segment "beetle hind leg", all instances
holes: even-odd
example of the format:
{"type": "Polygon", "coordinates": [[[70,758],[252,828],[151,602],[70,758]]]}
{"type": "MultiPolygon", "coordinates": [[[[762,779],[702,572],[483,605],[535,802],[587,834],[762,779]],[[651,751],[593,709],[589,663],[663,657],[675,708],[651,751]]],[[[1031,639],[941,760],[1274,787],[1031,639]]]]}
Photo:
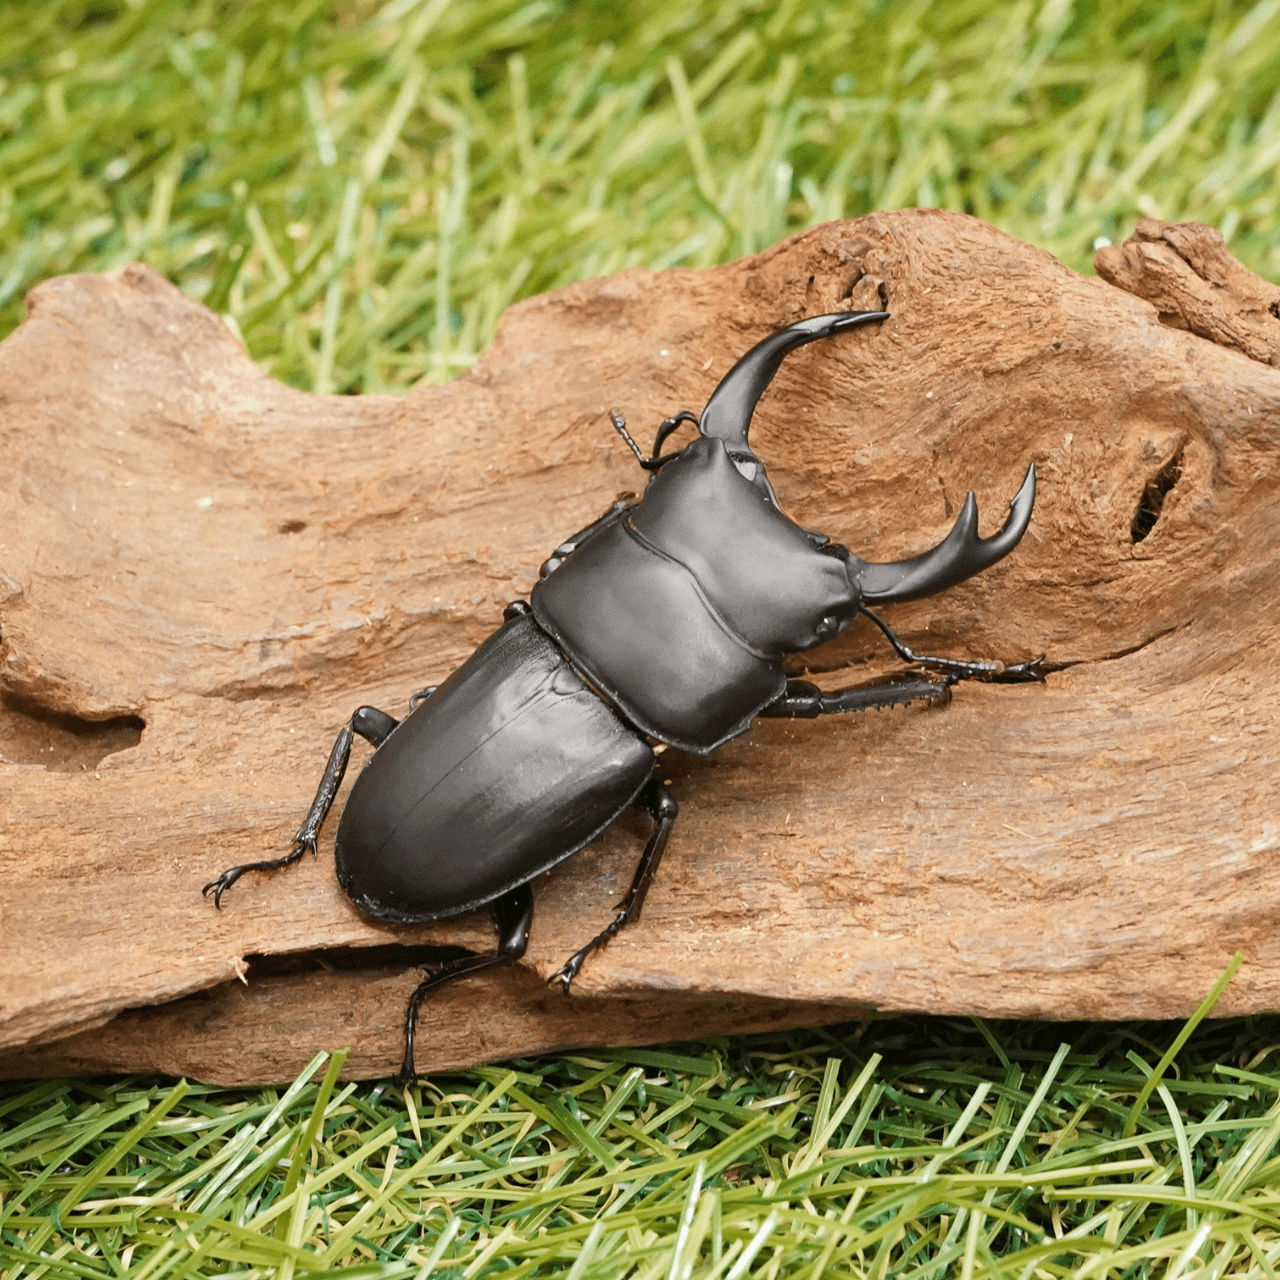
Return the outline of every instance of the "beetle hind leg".
{"type": "Polygon", "coordinates": [[[399,722],[389,715],[372,706],[361,706],[352,716],[337,737],[308,815],[293,838],[290,852],[281,858],[261,861],[231,868],[203,887],[202,894],[207,897],[213,891],[215,907],[220,908],[222,895],[246,872],[282,869],[297,862],[308,852],[316,855],[319,832],[331,808],[346,771],[354,735],[359,735],[376,748],[384,742],[399,722]]]}
{"type": "Polygon", "coordinates": [[[495,902],[499,939],[497,951],[488,955],[466,956],[443,964],[418,985],[410,997],[405,1019],[405,1055],[397,1078],[402,1085],[415,1080],[414,1048],[418,1008],[422,1000],[431,990],[471,974],[513,963],[522,957],[526,949],[533,913],[533,896],[529,884],[512,889],[495,902]]]}
{"type": "Polygon", "coordinates": [[[634,804],[649,813],[655,824],[642,854],[630,887],[614,918],[604,930],[571,957],[548,979],[549,983],[558,981],[563,992],[567,994],[584,961],[590,954],[606,945],[621,929],[639,918],[646,896],[658,869],[671,829],[678,814],[678,806],[669,789],[654,779],[649,782],[641,792],[634,804]]]}

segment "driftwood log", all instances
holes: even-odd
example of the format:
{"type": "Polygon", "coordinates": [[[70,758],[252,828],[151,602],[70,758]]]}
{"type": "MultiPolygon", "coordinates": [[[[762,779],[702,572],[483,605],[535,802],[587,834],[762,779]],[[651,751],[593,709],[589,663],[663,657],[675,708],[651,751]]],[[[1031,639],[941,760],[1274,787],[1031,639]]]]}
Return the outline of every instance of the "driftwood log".
{"type": "MultiPolygon", "coordinates": [[[[144,267],[41,284],[0,360],[0,1073],[163,1069],[231,1083],[287,1079],[317,1050],[352,1045],[351,1075],[378,1076],[399,1062],[402,1005],[433,947],[490,947],[489,917],[394,929],[363,920],[336,886],[330,848],[289,873],[245,878],[216,913],[199,888],[223,867],[283,852],[310,796],[337,728],[361,702],[401,714],[409,694],[444,677],[497,625],[505,602],[526,595],[549,549],[643,479],[605,416],[617,404],[635,427],[701,403],[735,358],[763,334],[810,313],[887,304],[891,321],[793,354],[759,408],[752,439],[793,516],[874,560],[908,555],[938,539],[972,488],[990,532],[1032,460],[1041,484],[1030,533],[1008,561],[948,593],[890,611],[906,641],[923,651],[1018,660],[1044,651],[1053,670],[1043,687],[960,686],[950,706],[805,722],[766,721],[710,758],[663,757],[683,811],[643,919],[590,962],[567,1001],[541,982],[606,919],[632,871],[645,823],[628,819],[538,885],[534,940],[521,967],[452,988],[424,1007],[418,1064],[428,1070],[569,1045],[625,1043],[908,1011],[1058,1018],[1185,1017],[1238,949],[1247,957],[1218,1012],[1280,1007],[1277,603],[1280,599],[1280,291],[1243,270],[1208,228],[1144,222],[1130,244],[1102,251],[1097,281],[966,216],[918,209],[829,224],[718,270],[630,271],[513,306],[488,354],[457,382],[395,396],[319,397],[284,388],[256,368],[218,319],[144,267]]],[[[849,685],[896,666],[869,625],[808,656],[814,679],[849,685]]]]}

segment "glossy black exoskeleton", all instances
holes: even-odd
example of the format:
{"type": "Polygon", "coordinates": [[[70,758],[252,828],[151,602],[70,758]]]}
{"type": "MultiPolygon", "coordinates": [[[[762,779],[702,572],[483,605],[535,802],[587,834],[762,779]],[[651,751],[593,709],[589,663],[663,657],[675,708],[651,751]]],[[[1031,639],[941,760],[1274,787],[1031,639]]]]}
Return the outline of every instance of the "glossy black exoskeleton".
{"type": "Polygon", "coordinates": [[[651,457],[644,457],[615,410],[613,423],[651,477],[641,499],[621,502],[554,551],[527,603],[509,605],[502,625],[444,685],[416,696],[403,722],[371,707],[359,707],[337,738],[311,808],[286,857],[229,869],[207,887],[216,902],[244,872],[285,867],[312,851],[342,780],[355,734],[375,746],[342,811],[335,847],[338,880],[362,913],[379,920],[426,923],[493,903],[500,937],[496,952],[448,961],[420,983],[409,1000],[403,1078],[413,1077],[417,1010],[427,991],[464,975],[515,961],[525,950],[532,914],[531,881],[591,842],[630,805],[647,811],[654,823],[630,888],[611,923],[553,974],[566,991],[587,956],[639,916],[678,811],[674,797],[655,777],[654,741],[701,756],[746,730],[757,716],[807,717],[945,698],[959,679],[1039,680],[1039,660],[1009,666],[913,654],[868,607],[937,593],[994,564],[1014,549],[1027,527],[1034,500],[1034,468],[1030,468],[1001,531],[980,539],[972,492],[948,538],[926,554],[893,564],[868,564],[824,536],[799,527],[782,512],[747,435],[754,408],[788,351],[887,317],[884,312],[848,312],[810,318],[773,333],[742,357],[716,388],[699,419],[686,412],[660,425],[651,457]],[[940,674],[827,693],[784,673],[782,655],[811,648],[842,632],[859,614],[873,621],[901,658],[940,674]],[[683,421],[696,425],[698,437],[678,452],[661,454],[662,445],[683,421]]]}

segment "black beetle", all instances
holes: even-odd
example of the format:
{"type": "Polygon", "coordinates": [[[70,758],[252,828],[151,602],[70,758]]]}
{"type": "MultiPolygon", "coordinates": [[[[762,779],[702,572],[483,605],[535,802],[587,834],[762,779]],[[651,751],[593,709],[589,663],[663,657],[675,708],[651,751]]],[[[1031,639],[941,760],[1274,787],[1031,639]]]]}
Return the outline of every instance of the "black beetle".
{"type": "Polygon", "coordinates": [[[1027,527],[1034,501],[1035,471],[1030,467],[1001,531],[980,539],[972,492],[950,534],[931,552],[893,564],[868,564],[823,535],[801,528],[781,512],[763,467],[746,440],[753,410],[787,353],[803,344],[888,318],[886,312],[845,312],[805,319],[766,337],[738,361],[716,388],[699,419],[686,411],[660,424],[651,457],[643,456],[616,410],[610,418],[651,478],[640,500],[624,500],[554,551],[529,598],[506,608],[503,625],[442,686],[417,694],[404,721],[364,705],[339,733],[310,811],[285,857],[231,868],[204,888],[220,897],[245,871],[283,868],[311,852],[345,773],[354,734],[375,746],[344,807],[334,847],[338,879],[359,910],[373,918],[403,923],[435,921],[493,903],[500,937],[496,952],[446,962],[418,985],[409,1000],[402,1079],[414,1076],[414,1034],[419,1002],[428,991],[456,978],[517,960],[525,950],[533,911],[532,880],[590,843],[630,805],[647,811],[654,824],[629,890],[610,924],[553,974],[566,991],[587,956],[638,917],[678,812],[674,796],[655,777],[654,741],[702,756],[745,731],[757,716],[806,717],[946,698],[959,679],[1041,680],[1041,659],[1012,665],[921,656],[907,649],[865,603],[894,603],[941,591],[996,563],[1015,547],[1027,527]],[[875,623],[902,659],[939,671],[940,679],[910,678],[830,693],[784,674],[782,655],[811,648],[839,634],[860,614],[875,623]],[[698,437],[678,452],[660,454],[664,443],[683,421],[696,425],[698,437]]]}

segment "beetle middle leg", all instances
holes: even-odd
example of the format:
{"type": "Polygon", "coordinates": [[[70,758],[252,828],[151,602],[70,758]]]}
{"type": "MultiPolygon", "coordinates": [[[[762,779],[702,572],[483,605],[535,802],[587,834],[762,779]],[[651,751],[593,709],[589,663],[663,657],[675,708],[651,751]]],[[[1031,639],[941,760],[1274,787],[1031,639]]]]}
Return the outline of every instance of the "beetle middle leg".
{"type": "Polygon", "coordinates": [[[926,666],[950,676],[953,680],[976,679],[998,683],[1043,682],[1045,675],[1043,668],[1044,655],[1021,663],[1014,664],[986,661],[966,661],[926,655],[918,655],[903,643],[883,620],[864,606],[859,606],[859,612],[868,618],[884,635],[900,658],[908,662],[926,666]]]}
{"type": "Polygon", "coordinates": [[[395,718],[372,706],[362,706],[356,710],[337,737],[308,815],[293,838],[291,851],[281,858],[261,861],[230,868],[204,887],[202,893],[206,896],[213,890],[215,907],[219,908],[222,895],[246,872],[273,870],[289,866],[297,862],[308,852],[316,855],[319,832],[328,815],[347,768],[354,735],[359,735],[376,748],[382,744],[399,723],[395,718]]]}
{"type": "Polygon", "coordinates": [[[466,956],[444,963],[419,984],[410,997],[405,1020],[405,1052],[398,1079],[403,1085],[415,1080],[414,1047],[418,1009],[423,998],[433,989],[474,973],[513,963],[521,958],[526,950],[533,912],[533,896],[529,884],[523,884],[502,895],[494,903],[499,935],[498,949],[487,955],[466,956]]]}
{"type": "Polygon", "coordinates": [[[603,947],[625,926],[639,919],[646,896],[658,869],[671,828],[678,814],[678,805],[668,788],[652,778],[634,802],[635,806],[648,811],[655,824],[640,859],[630,887],[614,918],[604,930],[571,957],[547,981],[559,981],[563,992],[567,994],[585,959],[594,951],[603,947]]]}

